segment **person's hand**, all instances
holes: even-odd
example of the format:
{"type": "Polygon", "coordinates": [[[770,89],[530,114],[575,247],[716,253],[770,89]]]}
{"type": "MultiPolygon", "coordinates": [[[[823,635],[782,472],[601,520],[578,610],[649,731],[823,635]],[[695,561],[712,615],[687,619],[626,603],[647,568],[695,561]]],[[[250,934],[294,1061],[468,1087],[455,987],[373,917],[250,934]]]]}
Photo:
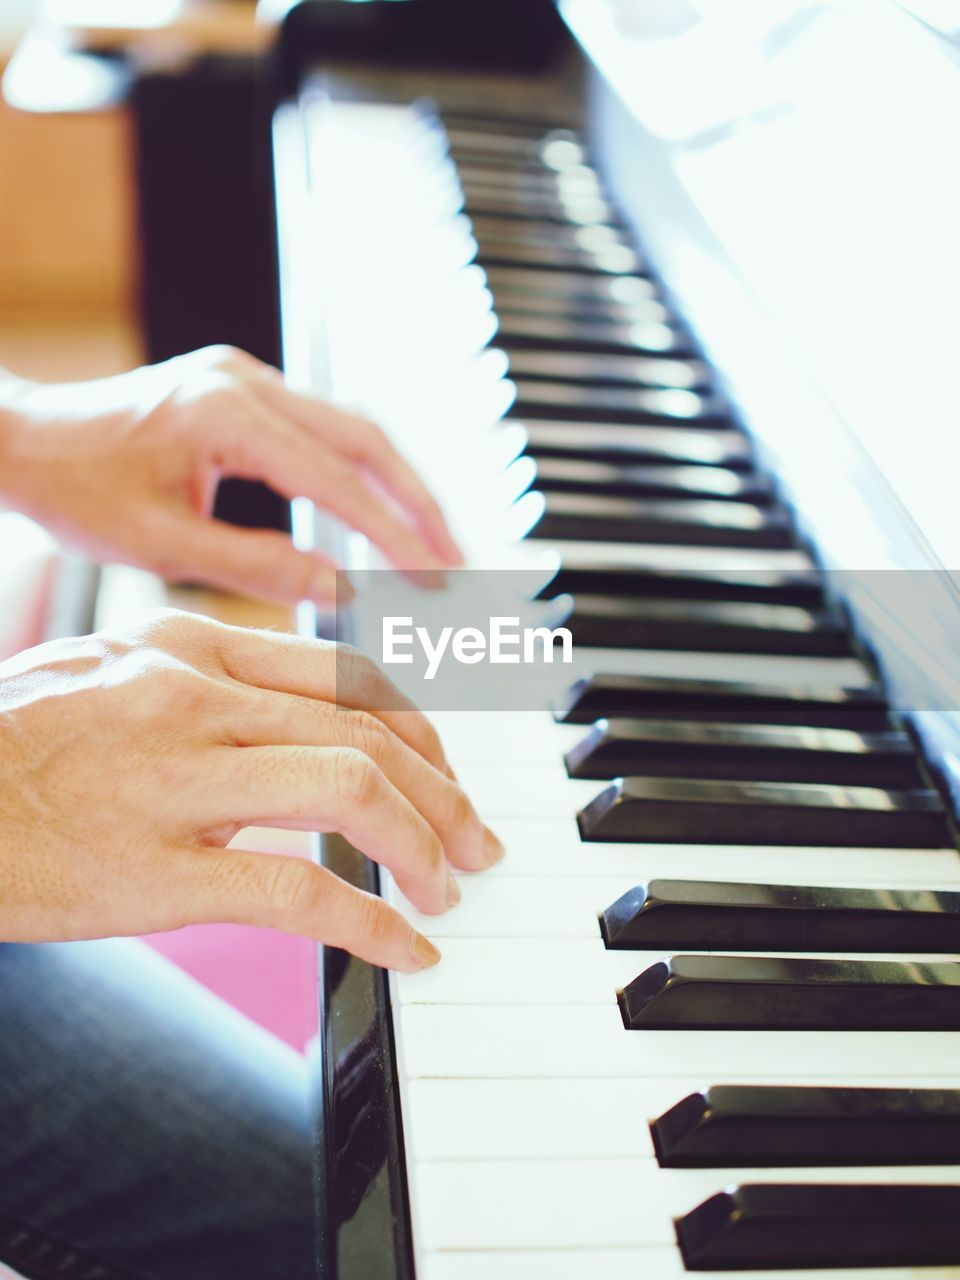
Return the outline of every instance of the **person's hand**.
{"type": "Polygon", "coordinates": [[[242,352],[218,346],[105,380],[67,386],[9,382],[0,391],[0,497],[95,558],[134,564],[172,580],[192,580],[293,604],[302,598],[326,604],[336,598],[335,565],[327,558],[299,551],[280,532],[241,530],[210,517],[217,483],[224,476],[263,480],[286,497],[306,497],[371,539],[399,569],[436,571],[462,562],[439,507],[415,473],[372,422],[287,388],[278,372],[242,352]]]}
{"type": "Polygon", "coordinates": [[[381,965],[409,972],[436,962],[439,953],[397,911],[308,861],[224,847],[247,825],[337,832],[391,871],[401,889],[422,912],[441,913],[460,896],[450,869],[481,870],[498,860],[503,850],[453,778],[434,730],[366,659],[333,644],[223,626],[194,616],[164,611],[133,631],[48,643],[0,665],[0,935],[5,941],[65,940],[146,933],[211,921],[271,926],[340,947],[381,965]]]}

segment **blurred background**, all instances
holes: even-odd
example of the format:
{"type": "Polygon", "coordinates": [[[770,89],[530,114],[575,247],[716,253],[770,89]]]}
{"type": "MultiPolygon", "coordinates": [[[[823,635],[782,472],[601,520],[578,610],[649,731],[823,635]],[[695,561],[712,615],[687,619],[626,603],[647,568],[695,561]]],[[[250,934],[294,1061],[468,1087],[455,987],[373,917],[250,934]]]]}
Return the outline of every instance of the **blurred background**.
{"type": "MultiPolygon", "coordinates": [[[[131,146],[128,110],[122,103],[96,110],[51,114],[15,110],[5,99],[0,110],[0,366],[31,376],[54,379],[113,372],[137,362],[139,344],[133,310],[136,277],[131,182],[131,146]]],[[[6,68],[32,22],[38,21],[37,0],[4,0],[0,7],[0,58],[6,68]]]]}

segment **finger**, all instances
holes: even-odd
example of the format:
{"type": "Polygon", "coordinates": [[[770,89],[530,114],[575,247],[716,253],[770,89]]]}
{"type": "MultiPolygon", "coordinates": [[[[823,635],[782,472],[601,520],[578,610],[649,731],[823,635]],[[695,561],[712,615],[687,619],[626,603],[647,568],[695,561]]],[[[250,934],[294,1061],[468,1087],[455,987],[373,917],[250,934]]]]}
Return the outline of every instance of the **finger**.
{"type": "Polygon", "coordinates": [[[250,380],[251,387],[276,412],[292,418],[328,446],[352,462],[367,468],[416,523],[446,564],[452,567],[463,564],[463,556],[451,534],[441,508],[415,470],[397,450],[380,428],[366,419],[289,388],[276,376],[262,376],[258,369],[250,380]]]}
{"type": "Polygon", "coordinates": [[[306,600],[327,605],[344,600],[349,587],[334,561],[320,553],[300,551],[294,548],[288,535],[275,531],[242,529],[212,518],[177,510],[157,530],[157,545],[162,548],[162,573],[169,578],[189,576],[223,589],[288,604],[306,600]]]}
{"type": "Polygon", "coordinates": [[[457,567],[464,563],[464,557],[453,536],[440,506],[411,464],[398,452],[380,428],[363,418],[353,418],[354,430],[342,438],[340,452],[350,460],[368,470],[384,488],[413,519],[446,565],[457,567]]]}
{"type": "Polygon", "coordinates": [[[346,950],[366,961],[403,972],[413,972],[436,964],[441,955],[427,939],[381,899],[350,886],[326,869],[300,859],[238,850],[190,851],[187,878],[191,888],[190,923],[227,922],[275,928],[346,950]]]}
{"type": "Polygon", "coordinates": [[[373,541],[399,569],[410,570],[442,570],[446,565],[418,531],[396,515],[380,494],[373,492],[360,470],[319,440],[309,437],[251,394],[238,401],[233,433],[226,441],[219,440],[217,464],[222,472],[264,481],[289,498],[306,497],[373,541]]]}
{"type": "Polygon", "coordinates": [[[222,627],[216,630],[220,645],[220,661],[225,672],[233,678],[254,687],[333,703],[353,710],[370,712],[383,721],[396,735],[447,776],[453,776],[437,732],[415,705],[393,685],[371,660],[347,646],[237,627],[222,627]]]}
{"type": "Polygon", "coordinates": [[[224,747],[220,764],[221,785],[211,789],[208,812],[212,831],[234,823],[238,829],[250,825],[340,833],[354,846],[391,871],[401,890],[421,911],[436,914],[446,910],[459,896],[439,838],[408,798],[397,789],[369,756],[348,747],[224,747]]]}
{"type": "Polygon", "coordinates": [[[436,769],[377,718],[369,714],[285,694],[257,695],[248,712],[232,724],[232,740],[247,745],[268,746],[349,747],[369,757],[397,790],[406,797],[439,837],[448,862],[462,870],[484,870],[503,855],[497,840],[484,826],[465,792],[445,774],[436,769]]]}

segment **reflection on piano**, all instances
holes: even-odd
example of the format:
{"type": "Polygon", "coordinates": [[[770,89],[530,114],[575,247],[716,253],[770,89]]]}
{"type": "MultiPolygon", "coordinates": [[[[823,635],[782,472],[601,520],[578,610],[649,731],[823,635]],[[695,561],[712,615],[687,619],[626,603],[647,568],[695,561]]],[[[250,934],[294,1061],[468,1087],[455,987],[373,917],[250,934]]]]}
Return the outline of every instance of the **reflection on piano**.
{"type": "MultiPolygon", "coordinates": [[[[390,68],[338,61],[359,49],[322,41],[330,2],[294,8],[283,49],[289,90],[274,123],[286,373],[363,408],[386,426],[443,497],[472,565],[499,565],[546,548],[561,566],[546,594],[571,593],[577,672],[541,712],[434,713],[456,771],[509,852],[445,917],[415,920],[445,952],[436,971],[392,979],[333,952],[324,958],[320,1152],[321,1274],[340,1280],[588,1280],[608,1273],[665,1280],[696,1269],[748,1275],[960,1276],[960,866],[956,844],[956,659],[960,604],[948,569],[957,537],[943,409],[956,407],[955,333],[944,332],[960,192],[943,181],[934,152],[960,85],[950,46],[897,5],[655,3],[571,0],[560,6],[573,35],[545,73],[519,76],[502,26],[503,71],[445,69],[421,48],[416,3],[359,5],[368,34],[389,9],[390,68]]],[[[338,840],[324,842],[327,863],[416,916],[389,881],[338,840]]],[[[327,543],[339,534],[298,512],[299,535],[327,543]]]]}

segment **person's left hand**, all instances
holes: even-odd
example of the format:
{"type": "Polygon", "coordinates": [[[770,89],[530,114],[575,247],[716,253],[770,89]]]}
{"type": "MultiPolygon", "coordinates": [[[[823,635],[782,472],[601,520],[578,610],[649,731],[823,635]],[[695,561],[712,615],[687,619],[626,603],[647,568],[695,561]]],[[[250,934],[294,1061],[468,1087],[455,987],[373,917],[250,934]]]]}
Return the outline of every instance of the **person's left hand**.
{"type": "Polygon", "coordinates": [[[214,347],[108,379],[69,386],[9,382],[0,401],[0,497],[95,558],[130,563],[174,580],[192,580],[284,602],[307,599],[326,604],[336,599],[336,566],[326,557],[297,550],[282,532],[241,530],[211,517],[218,480],[226,476],[263,480],[287,498],[305,497],[371,539],[399,569],[436,571],[463,563],[438,505],[411,467],[372,422],[286,387],[280,373],[234,348],[214,347]]]}

